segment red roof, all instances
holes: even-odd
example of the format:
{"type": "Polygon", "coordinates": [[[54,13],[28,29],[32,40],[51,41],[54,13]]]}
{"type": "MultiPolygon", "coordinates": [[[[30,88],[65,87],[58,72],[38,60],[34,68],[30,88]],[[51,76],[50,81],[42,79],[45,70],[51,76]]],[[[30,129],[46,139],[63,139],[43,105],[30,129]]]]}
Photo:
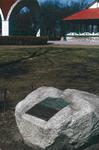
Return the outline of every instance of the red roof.
{"type": "Polygon", "coordinates": [[[69,20],[67,21],[72,20],[86,20],[93,19],[91,20],[95,19],[99,19],[99,8],[93,8],[89,9],[86,9],[72,15],[64,18],[64,20],[69,20]]]}
{"type": "Polygon", "coordinates": [[[15,0],[0,0],[0,7],[2,10],[4,16],[6,19],[9,9],[10,11],[10,7],[13,6],[11,5],[15,3],[15,0]]]}

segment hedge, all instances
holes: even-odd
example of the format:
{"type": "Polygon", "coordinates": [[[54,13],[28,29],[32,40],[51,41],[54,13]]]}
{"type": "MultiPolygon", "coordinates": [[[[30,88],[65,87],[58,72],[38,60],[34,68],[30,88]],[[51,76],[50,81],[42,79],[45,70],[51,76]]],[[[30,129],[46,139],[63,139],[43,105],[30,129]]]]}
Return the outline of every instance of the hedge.
{"type": "Polygon", "coordinates": [[[53,41],[57,41],[61,39],[61,37],[60,36],[52,37],[54,36],[50,37],[49,36],[48,40],[53,41]]]}
{"type": "Polygon", "coordinates": [[[26,36],[0,36],[0,45],[42,45],[47,44],[47,37],[40,37],[26,36]]]}

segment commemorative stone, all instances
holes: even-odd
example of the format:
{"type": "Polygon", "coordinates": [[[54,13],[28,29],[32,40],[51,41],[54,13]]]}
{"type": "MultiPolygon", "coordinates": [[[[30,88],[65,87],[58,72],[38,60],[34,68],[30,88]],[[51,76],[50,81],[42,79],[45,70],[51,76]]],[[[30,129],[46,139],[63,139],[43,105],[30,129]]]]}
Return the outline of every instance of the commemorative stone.
{"type": "Polygon", "coordinates": [[[18,103],[16,107],[15,114],[17,125],[25,143],[30,146],[33,147],[33,150],[61,150],[64,148],[67,150],[71,150],[78,149],[82,147],[91,141],[95,137],[99,135],[99,97],[95,95],[91,94],[87,92],[71,89],[67,89],[63,91],[52,87],[41,87],[31,93],[22,101],[18,103]]]}

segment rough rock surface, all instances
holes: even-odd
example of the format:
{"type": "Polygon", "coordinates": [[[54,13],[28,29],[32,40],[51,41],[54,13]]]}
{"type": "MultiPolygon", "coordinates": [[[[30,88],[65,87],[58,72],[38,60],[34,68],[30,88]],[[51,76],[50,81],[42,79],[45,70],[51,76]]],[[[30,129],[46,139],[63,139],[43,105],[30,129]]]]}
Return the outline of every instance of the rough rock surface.
{"type": "Polygon", "coordinates": [[[87,92],[71,89],[67,89],[64,91],[51,87],[41,87],[31,93],[22,101],[16,106],[15,116],[16,118],[17,125],[25,143],[33,147],[34,149],[39,150],[61,150],[64,146],[68,150],[79,149],[92,139],[92,138],[96,137],[99,133],[99,97],[95,95],[91,94],[87,92]],[[51,118],[47,121],[28,114],[26,112],[37,104],[42,101],[48,97],[57,98],[62,98],[67,102],[70,104],[66,107],[65,107],[58,112],[51,118]]]}

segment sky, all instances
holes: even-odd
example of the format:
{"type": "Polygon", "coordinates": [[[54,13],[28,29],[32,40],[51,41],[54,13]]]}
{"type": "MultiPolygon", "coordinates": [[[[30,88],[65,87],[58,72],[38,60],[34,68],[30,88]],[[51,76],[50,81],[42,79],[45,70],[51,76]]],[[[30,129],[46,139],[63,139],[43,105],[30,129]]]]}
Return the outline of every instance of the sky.
{"type": "Polygon", "coordinates": [[[70,4],[68,3],[72,4],[72,2],[78,3],[82,1],[84,1],[86,3],[90,3],[96,0],[36,0],[40,3],[38,4],[41,4],[48,1],[51,2],[56,2],[54,1],[61,3],[65,5],[70,4]]]}
{"type": "Polygon", "coordinates": [[[45,3],[46,2],[50,2],[55,3],[55,1],[58,5],[59,3],[61,7],[62,6],[63,7],[64,6],[68,6],[66,5],[71,6],[73,5],[71,4],[78,3],[82,2],[87,5],[96,0],[38,0],[38,1],[40,5],[45,3]]]}
{"type": "MultiPolygon", "coordinates": [[[[78,3],[83,2],[83,5],[86,6],[94,1],[95,0],[37,0],[40,5],[45,4],[43,3],[48,2],[57,3],[59,7],[64,7],[68,5],[68,6],[73,7],[71,6],[75,3],[78,3]]],[[[21,13],[25,13],[29,12],[28,8],[24,7],[23,7],[20,12],[21,13]]],[[[83,8],[83,7],[82,6],[82,8],[83,8]]]]}
{"type": "Polygon", "coordinates": [[[42,3],[42,2],[49,1],[59,1],[61,3],[62,2],[63,3],[67,3],[71,1],[76,2],[85,1],[89,3],[92,1],[95,1],[93,0],[37,0],[42,3]]]}

